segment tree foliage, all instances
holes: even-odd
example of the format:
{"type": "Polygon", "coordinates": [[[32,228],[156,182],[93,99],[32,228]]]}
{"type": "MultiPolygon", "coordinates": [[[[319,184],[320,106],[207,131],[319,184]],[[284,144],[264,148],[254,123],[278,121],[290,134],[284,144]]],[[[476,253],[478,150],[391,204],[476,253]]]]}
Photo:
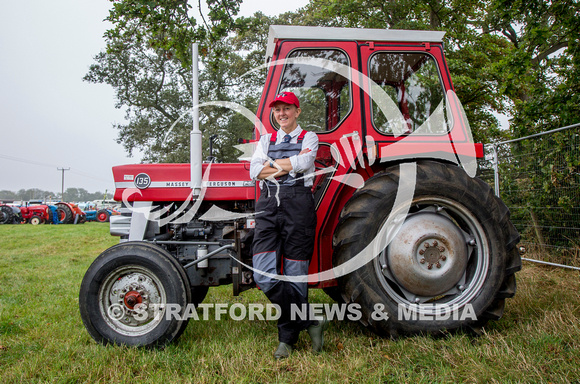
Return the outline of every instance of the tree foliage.
{"type": "MultiPolygon", "coordinates": [[[[116,92],[117,107],[125,109],[127,122],[115,126],[119,133],[118,140],[131,155],[135,151],[142,151],[145,161],[168,162],[186,162],[189,158],[189,134],[192,124],[190,113],[192,103],[191,44],[197,41],[200,45],[201,62],[199,91],[201,103],[216,100],[237,102],[254,109],[259,94],[255,75],[245,76],[243,84],[239,79],[247,70],[254,67],[258,56],[254,52],[257,39],[266,39],[260,34],[246,33],[247,29],[266,26],[271,21],[260,13],[251,19],[233,19],[239,9],[239,0],[223,1],[207,0],[208,15],[202,13],[203,21],[201,26],[188,14],[192,7],[185,1],[148,1],[118,0],[113,2],[113,7],[108,18],[115,26],[105,34],[107,49],[96,56],[94,63],[85,77],[87,82],[112,84],[116,92]],[[239,33],[229,35],[234,29],[239,33]]],[[[250,138],[252,122],[246,121],[229,109],[221,107],[210,106],[201,108],[201,128],[204,133],[204,152],[208,156],[209,139],[213,134],[217,137],[214,147],[215,155],[223,161],[236,161],[233,149],[239,138],[250,138]]],[[[202,11],[202,5],[200,0],[197,7],[202,11]]]]}
{"type": "Polygon", "coordinates": [[[575,0],[542,1],[538,0],[525,1],[521,0],[494,0],[489,8],[493,11],[486,18],[490,32],[498,32],[506,38],[510,48],[497,64],[497,72],[502,84],[501,90],[511,101],[513,105],[512,114],[514,118],[512,124],[516,137],[573,124],[580,121],[580,27],[580,4],[575,0]]]}
{"type": "MultiPolygon", "coordinates": [[[[43,190],[35,188],[30,189],[21,189],[16,192],[5,190],[0,190],[0,200],[11,201],[29,201],[34,200],[51,201],[60,200],[60,192],[58,193],[43,190]]],[[[64,193],[64,197],[63,201],[72,202],[92,201],[93,200],[104,199],[105,194],[101,192],[97,192],[91,193],[83,188],[67,188],[64,193]]]]}
{"type": "MultiPolygon", "coordinates": [[[[136,150],[144,152],[144,161],[184,162],[188,160],[188,139],[192,120],[188,113],[191,103],[190,45],[194,41],[201,43],[200,101],[222,100],[236,102],[255,110],[264,74],[241,77],[244,73],[262,63],[269,24],[313,25],[366,28],[446,30],[445,44],[446,56],[458,96],[464,105],[477,142],[493,142],[509,136],[510,132],[499,129],[498,112],[512,116],[513,132],[519,135],[579,121],[578,83],[579,6],[576,0],[416,0],[313,0],[303,9],[271,18],[259,13],[251,17],[237,17],[241,0],[208,0],[205,14],[200,0],[196,4],[202,16],[199,23],[192,15],[192,6],[185,0],[111,0],[113,4],[108,20],[114,25],[105,35],[107,50],[97,55],[85,79],[90,82],[111,84],[116,90],[117,106],[127,111],[127,123],[115,125],[119,132],[119,140],[130,154],[136,150]]],[[[206,156],[209,136],[217,134],[216,155],[224,161],[236,160],[231,148],[237,139],[250,137],[252,123],[226,107],[202,107],[202,127],[206,156]]]]}
{"type": "MultiPolygon", "coordinates": [[[[63,201],[72,202],[83,202],[88,201],[105,199],[106,194],[98,191],[93,193],[88,192],[85,188],[67,188],[64,192],[64,196],[63,201]]],[[[108,198],[112,198],[109,195],[108,198]]]]}

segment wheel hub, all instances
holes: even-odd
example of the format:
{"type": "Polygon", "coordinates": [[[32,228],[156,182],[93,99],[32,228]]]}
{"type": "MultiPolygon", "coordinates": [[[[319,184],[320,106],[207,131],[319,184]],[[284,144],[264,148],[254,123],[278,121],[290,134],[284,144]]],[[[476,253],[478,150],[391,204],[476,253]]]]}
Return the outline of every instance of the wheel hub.
{"type": "Polygon", "coordinates": [[[110,302],[123,307],[123,312],[124,316],[118,316],[115,320],[127,326],[137,326],[149,322],[153,314],[153,309],[151,304],[155,304],[161,302],[159,289],[149,277],[140,273],[131,273],[117,279],[112,286],[109,295],[110,302]]]}
{"type": "Polygon", "coordinates": [[[438,240],[433,240],[433,242],[431,243],[427,241],[420,248],[418,252],[419,254],[419,263],[427,265],[427,269],[432,269],[434,265],[438,268],[442,268],[442,262],[446,261],[447,257],[444,252],[446,251],[445,247],[439,245],[438,240]]]}
{"type": "Polygon", "coordinates": [[[468,258],[467,245],[462,232],[447,216],[433,212],[420,212],[408,217],[397,235],[389,245],[387,249],[387,255],[388,265],[393,276],[398,284],[408,291],[416,295],[432,297],[446,292],[455,286],[464,274],[468,258]]]}
{"type": "Polygon", "coordinates": [[[139,292],[135,291],[130,291],[125,295],[124,300],[124,304],[130,309],[134,309],[135,305],[143,303],[143,299],[139,292]]]}

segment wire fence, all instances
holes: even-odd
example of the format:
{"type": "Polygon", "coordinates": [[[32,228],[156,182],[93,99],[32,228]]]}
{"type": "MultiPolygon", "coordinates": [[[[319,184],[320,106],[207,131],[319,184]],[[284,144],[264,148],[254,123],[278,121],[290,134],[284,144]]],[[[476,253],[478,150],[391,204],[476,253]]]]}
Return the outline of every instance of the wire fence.
{"type": "Polygon", "coordinates": [[[479,176],[494,187],[496,193],[510,209],[512,221],[522,236],[520,245],[526,249],[526,253],[546,262],[562,263],[571,266],[580,267],[580,123],[547,132],[512,140],[491,144],[485,146],[485,157],[479,163],[479,176]]]}

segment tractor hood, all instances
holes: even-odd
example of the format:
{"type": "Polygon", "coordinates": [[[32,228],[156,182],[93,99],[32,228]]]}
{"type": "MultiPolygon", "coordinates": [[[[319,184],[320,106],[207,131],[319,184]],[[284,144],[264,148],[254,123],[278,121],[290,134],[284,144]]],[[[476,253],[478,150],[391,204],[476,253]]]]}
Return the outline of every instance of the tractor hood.
{"type": "MultiPolygon", "coordinates": [[[[191,184],[190,164],[131,164],[112,167],[116,190],[114,199],[122,202],[124,193],[127,201],[186,201],[192,193],[191,184]]],[[[203,187],[207,187],[205,193],[204,200],[214,201],[235,200],[254,200],[256,192],[256,182],[252,181],[249,175],[249,163],[218,163],[212,164],[204,163],[202,167],[204,178],[203,187]]]]}

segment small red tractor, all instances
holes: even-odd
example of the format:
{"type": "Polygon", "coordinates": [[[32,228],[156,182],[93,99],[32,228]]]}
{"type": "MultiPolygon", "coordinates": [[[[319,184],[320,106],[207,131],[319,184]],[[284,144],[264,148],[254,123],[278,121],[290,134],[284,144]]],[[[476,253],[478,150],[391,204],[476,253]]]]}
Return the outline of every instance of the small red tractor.
{"type": "Polygon", "coordinates": [[[21,214],[24,221],[33,225],[37,225],[42,224],[46,222],[51,223],[53,217],[53,213],[50,207],[46,205],[42,204],[36,205],[28,205],[20,207],[21,214]]]}
{"type": "MultiPolygon", "coordinates": [[[[520,238],[509,218],[509,211],[485,182],[475,177],[478,158],[483,156],[483,146],[472,141],[469,125],[455,93],[443,51],[443,32],[271,26],[266,57],[268,71],[255,122],[255,139],[278,131],[267,103],[283,90],[294,91],[301,101],[300,126],[318,134],[319,142],[313,191],[317,211],[316,240],[308,277],[309,287],[323,289],[341,305],[357,305],[360,323],[380,336],[423,333],[434,334],[461,329],[479,332],[488,321],[501,318],[505,300],[516,294],[515,273],[522,267],[516,245],[520,238]]],[[[187,324],[187,304],[201,304],[210,286],[232,284],[234,296],[254,286],[251,252],[254,208],[260,189],[249,176],[249,149],[239,163],[202,163],[200,134],[194,108],[194,125],[191,135],[191,164],[143,164],[114,166],[115,200],[125,202],[120,215],[111,217],[110,234],[120,237],[120,243],[104,251],[88,269],[81,285],[79,301],[81,317],[90,335],[99,342],[139,346],[164,345],[178,338],[187,324]],[[176,316],[159,316],[158,310],[169,312],[168,305],[177,305],[176,316]]],[[[194,67],[194,91],[197,78],[194,67]]]]}

